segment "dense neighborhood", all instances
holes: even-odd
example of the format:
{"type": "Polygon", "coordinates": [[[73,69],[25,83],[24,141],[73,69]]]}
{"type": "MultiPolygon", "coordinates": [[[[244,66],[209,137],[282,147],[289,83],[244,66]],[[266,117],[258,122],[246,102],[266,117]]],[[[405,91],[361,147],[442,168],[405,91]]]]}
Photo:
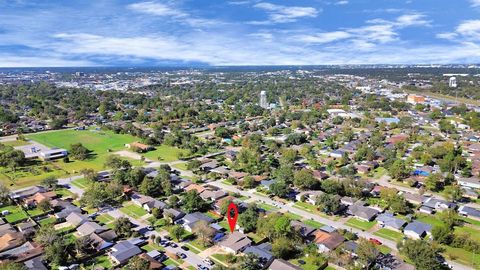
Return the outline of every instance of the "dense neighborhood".
{"type": "MultiPolygon", "coordinates": [[[[480,269],[480,233],[480,108],[478,104],[431,91],[423,92],[443,82],[448,88],[453,76],[433,74],[429,80],[410,77],[392,78],[373,72],[369,75],[323,74],[314,70],[281,70],[260,72],[185,72],[154,74],[153,82],[115,90],[72,88],[72,84],[32,82],[12,96],[12,89],[19,86],[10,82],[0,85],[0,98],[5,108],[0,108],[1,129],[0,148],[0,269],[284,269],[480,269]],[[239,214],[235,229],[231,232],[227,220],[228,206],[232,201],[238,208],[239,214]]],[[[459,84],[449,86],[453,91],[465,84],[478,87],[479,75],[459,78],[459,84]]],[[[71,82],[93,78],[101,81],[102,75],[70,74],[71,82]]]]}

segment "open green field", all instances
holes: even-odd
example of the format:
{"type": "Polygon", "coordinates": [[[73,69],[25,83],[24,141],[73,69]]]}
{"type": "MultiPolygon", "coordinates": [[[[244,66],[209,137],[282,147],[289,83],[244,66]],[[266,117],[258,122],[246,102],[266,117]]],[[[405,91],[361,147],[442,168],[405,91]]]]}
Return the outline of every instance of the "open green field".
{"type": "Polygon", "coordinates": [[[358,219],[354,217],[351,217],[345,224],[345,225],[356,228],[361,230],[366,231],[372,228],[376,223],[377,222],[373,221],[369,222],[358,219]]]}
{"type": "Polygon", "coordinates": [[[174,161],[179,159],[180,152],[185,154],[188,152],[185,150],[174,147],[165,145],[161,145],[159,146],[155,146],[155,150],[151,151],[148,152],[143,154],[145,157],[154,161],[170,162],[174,161]]]}
{"type": "Polygon", "coordinates": [[[139,218],[149,213],[144,209],[136,205],[132,204],[126,204],[124,207],[120,208],[120,211],[131,217],[135,218],[139,218]]]}
{"type": "Polygon", "coordinates": [[[478,242],[480,242],[480,230],[467,226],[458,226],[460,227],[455,227],[455,232],[456,234],[465,233],[469,235],[472,239],[478,242]]]}
{"type": "MultiPolygon", "coordinates": [[[[29,186],[35,185],[45,178],[51,176],[59,178],[77,174],[83,169],[92,169],[98,171],[105,169],[104,164],[108,156],[117,151],[126,150],[125,144],[141,140],[129,134],[116,134],[110,131],[84,130],[82,131],[69,129],[30,134],[27,136],[29,140],[35,141],[46,146],[51,147],[70,149],[70,145],[76,143],[82,143],[85,147],[91,151],[90,156],[85,160],[76,160],[70,157],[70,162],[66,163],[60,160],[44,163],[39,161],[22,168],[12,171],[6,168],[0,168],[0,181],[7,183],[12,189],[16,189],[29,186]]],[[[145,157],[156,161],[160,156],[160,160],[167,162],[177,160],[179,153],[186,151],[174,147],[166,146],[157,146],[155,150],[144,154],[145,157]]],[[[130,161],[135,166],[140,166],[144,164],[144,161],[121,157],[130,161]]]]}
{"type": "Polygon", "coordinates": [[[442,226],[443,224],[444,223],[435,216],[435,215],[420,214],[418,215],[417,216],[417,221],[423,222],[429,224],[433,226],[442,226]]]}
{"type": "Polygon", "coordinates": [[[280,210],[278,208],[273,206],[269,204],[264,203],[261,203],[257,204],[257,206],[267,211],[276,211],[280,210]]]}
{"type": "Polygon", "coordinates": [[[373,234],[386,239],[392,240],[396,242],[398,242],[402,240],[404,236],[401,232],[399,232],[384,228],[383,228],[379,230],[373,233],[373,234]]]}
{"type": "Polygon", "coordinates": [[[107,157],[113,152],[126,149],[125,144],[138,141],[138,138],[127,134],[116,134],[110,131],[82,130],[84,131],[73,130],[63,130],[39,133],[28,135],[28,138],[49,147],[63,148],[69,150],[71,144],[80,143],[92,152],[88,159],[81,161],[71,159],[72,162],[66,163],[61,163],[62,168],[68,172],[79,171],[84,168],[88,168],[96,170],[102,170],[107,157]]]}

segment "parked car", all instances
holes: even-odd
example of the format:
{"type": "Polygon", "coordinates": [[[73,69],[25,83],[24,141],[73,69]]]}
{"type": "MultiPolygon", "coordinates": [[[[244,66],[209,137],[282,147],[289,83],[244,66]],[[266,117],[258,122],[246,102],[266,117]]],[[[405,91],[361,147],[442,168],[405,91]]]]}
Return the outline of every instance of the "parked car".
{"type": "Polygon", "coordinates": [[[203,260],[203,262],[211,266],[215,265],[213,264],[215,263],[211,260],[207,258],[203,260]]]}
{"type": "Polygon", "coordinates": [[[382,242],[377,239],[373,238],[371,238],[368,240],[376,245],[382,245],[382,242]]]}
{"type": "Polygon", "coordinates": [[[188,256],[186,254],[181,252],[177,252],[176,254],[179,258],[184,259],[188,256]]]}
{"type": "Polygon", "coordinates": [[[174,242],[171,242],[170,245],[171,247],[176,248],[179,246],[174,242]]]}
{"type": "Polygon", "coordinates": [[[189,248],[186,246],[181,246],[181,250],[182,249],[186,251],[189,251],[189,248]]]}

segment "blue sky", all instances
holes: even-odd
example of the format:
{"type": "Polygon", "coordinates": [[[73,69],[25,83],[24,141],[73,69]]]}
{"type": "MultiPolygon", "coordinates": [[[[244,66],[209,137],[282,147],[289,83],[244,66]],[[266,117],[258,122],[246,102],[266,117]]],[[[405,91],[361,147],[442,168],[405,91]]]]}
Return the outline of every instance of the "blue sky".
{"type": "Polygon", "coordinates": [[[229,1],[211,0],[156,0],[149,1],[113,0],[0,0],[0,67],[61,66],[145,66],[168,65],[306,65],[343,64],[411,64],[480,63],[480,0],[294,0],[233,0],[229,1]]]}

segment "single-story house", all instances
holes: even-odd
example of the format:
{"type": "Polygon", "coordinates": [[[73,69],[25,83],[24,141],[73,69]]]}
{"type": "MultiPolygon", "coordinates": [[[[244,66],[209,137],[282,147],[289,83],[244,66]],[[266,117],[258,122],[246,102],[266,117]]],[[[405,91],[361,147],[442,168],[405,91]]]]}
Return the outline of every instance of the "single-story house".
{"type": "Polygon", "coordinates": [[[227,196],[229,194],[223,190],[213,190],[207,189],[200,193],[200,197],[205,200],[215,201],[222,198],[227,196]]]}
{"type": "Polygon", "coordinates": [[[88,221],[88,217],[80,213],[74,212],[72,212],[65,218],[66,222],[71,226],[76,228],[77,227],[88,221]]]}
{"type": "Polygon", "coordinates": [[[164,210],[164,216],[168,215],[172,215],[173,216],[173,220],[175,221],[185,216],[185,213],[180,210],[172,208],[168,208],[164,210]]]}
{"type": "Polygon", "coordinates": [[[348,207],[347,213],[351,215],[356,216],[355,217],[365,221],[371,221],[376,217],[379,212],[378,210],[360,205],[355,204],[348,207]]]}
{"type": "Polygon", "coordinates": [[[316,230],[314,234],[315,237],[314,242],[317,246],[320,252],[328,252],[332,251],[342,244],[345,240],[345,238],[336,232],[331,233],[327,233],[320,230],[316,230]]]}
{"type": "Polygon", "coordinates": [[[79,235],[83,236],[87,236],[93,233],[97,233],[98,234],[102,232],[107,230],[108,229],[104,227],[95,222],[87,221],[77,228],[77,231],[79,235]]]}
{"type": "Polygon", "coordinates": [[[194,212],[194,213],[187,214],[181,219],[176,222],[177,224],[181,224],[184,228],[186,230],[190,232],[194,230],[195,225],[200,221],[204,221],[208,224],[212,223],[214,220],[211,218],[202,213],[198,212],[194,212]]]}
{"type": "Polygon", "coordinates": [[[480,178],[478,177],[472,177],[468,178],[461,178],[457,179],[458,184],[464,187],[472,188],[476,189],[480,189],[480,178]]]}
{"type": "Polygon", "coordinates": [[[47,200],[45,201],[50,201],[58,196],[57,195],[54,191],[50,191],[48,192],[43,192],[37,193],[29,197],[24,200],[24,206],[28,208],[29,207],[33,207],[35,206],[42,201],[47,200]]]}
{"type": "Polygon", "coordinates": [[[128,241],[121,241],[112,247],[110,253],[109,251],[109,256],[112,261],[116,264],[121,264],[125,263],[131,258],[143,252],[142,251],[138,246],[137,246],[133,244],[128,241]]]}
{"type": "Polygon", "coordinates": [[[467,206],[463,205],[459,207],[458,212],[458,213],[462,215],[476,220],[480,220],[480,210],[467,206]]]}
{"type": "Polygon", "coordinates": [[[292,220],[290,223],[291,226],[297,231],[298,231],[303,238],[307,238],[311,236],[311,235],[315,230],[315,228],[313,228],[307,225],[300,221],[296,220],[292,220]]]}
{"type": "Polygon", "coordinates": [[[302,268],[291,263],[282,259],[275,259],[272,263],[268,268],[270,270],[301,270],[302,268]]]}
{"type": "Polygon", "coordinates": [[[404,234],[409,237],[415,239],[419,239],[431,234],[432,225],[417,221],[413,221],[406,226],[404,230],[404,234]]]}
{"type": "Polygon", "coordinates": [[[243,253],[248,254],[250,253],[256,255],[260,260],[262,269],[264,269],[269,266],[273,262],[274,258],[273,254],[271,252],[271,244],[269,243],[265,243],[255,246],[250,246],[246,248],[243,252],[243,253]]]}
{"type": "Polygon", "coordinates": [[[228,252],[236,254],[242,251],[251,245],[252,241],[248,238],[248,236],[244,234],[237,231],[235,231],[232,233],[227,235],[223,241],[219,242],[219,246],[226,250],[228,252]]]}
{"type": "Polygon", "coordinates": [[[408,223],[404,220],[399,218],[394,217],[393,213],[389,213],[387,212],[377,216],[376,220],[380,226],[391,229],[397,231],[401,231],[401,229],[408,223]]]}

